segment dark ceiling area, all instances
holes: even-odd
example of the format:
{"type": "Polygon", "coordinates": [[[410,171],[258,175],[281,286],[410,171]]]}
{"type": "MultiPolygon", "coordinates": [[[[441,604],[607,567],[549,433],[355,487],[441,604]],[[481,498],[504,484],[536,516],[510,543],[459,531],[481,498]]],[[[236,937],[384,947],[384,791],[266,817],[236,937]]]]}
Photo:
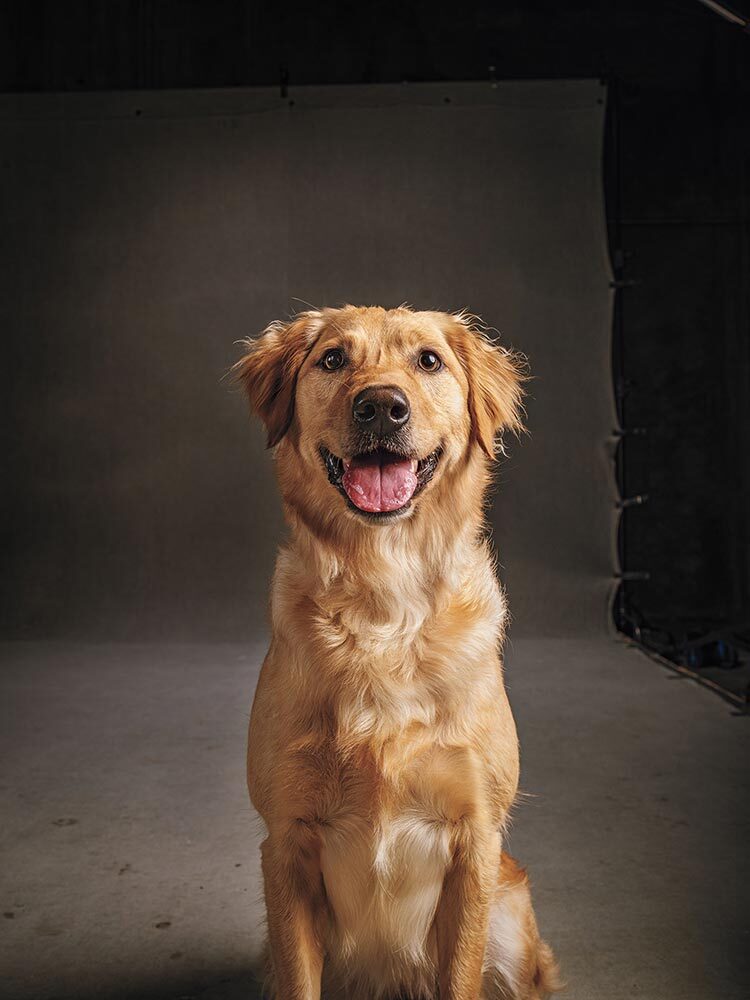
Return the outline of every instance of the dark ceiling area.
{"type": "MultiPolygon", "coordinates": [[[[336,4],[326,0],[305,4],[263,4],[229,0],[115,0],[105,3],[28,0],[4,4],[0,19],[0,88],[6,92],[266,86],[456,80],[596,77],[609,83],[608,124],[604,168],[611,252],[617,287],[613,342],[613,376],[622,432],[615,459],[624,507],[619,536],[623,581],[616,612],[619,627],[672,656],[687,658],[717,642],[741,649],[750,637],[750,389],[748,180],[750,176],[750,34],[700,0],[641,0],[637,2],[509,2],[336,4]]],[[[750,17],[750,3],[731,0],[730,13],[750,17]]]]}
{"type": "MultiPolygon", "coordinates": [[[[564,3],[538,0],[449,4],[437,2],[346,4],[322,0],[312,3],[263,4],[237,0],[86,0],[28,0],[3,4],[0,61],[0,86],[7,91],[53,91],[274,85],[286,74],[291,85],[482,79],[494,72],[499,78],[616,77],[635,86],[671,92],[722,92],[748,88],[746,41],[741,31],[695,0],[610,0],[564,3]]],[[[732,0],[731,8],[750,13],[750,2],[732,0]]]]}

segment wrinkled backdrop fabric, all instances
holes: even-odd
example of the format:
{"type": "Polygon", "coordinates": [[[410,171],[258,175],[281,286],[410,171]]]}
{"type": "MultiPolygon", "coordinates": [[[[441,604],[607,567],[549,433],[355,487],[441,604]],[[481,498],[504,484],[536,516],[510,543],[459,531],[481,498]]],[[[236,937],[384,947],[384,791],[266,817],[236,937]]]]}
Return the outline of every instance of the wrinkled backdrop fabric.
{"type": "Polygon", "coordinates": [[[610,362],[611,292],[601,174],[605,89],[593,80],[316,88],[145,93],[2,96],[0,134],[3,149],[2,228],[7,263],[2,276],[4,440],[2,634],[6,637],[241,641],[263,628],[273,556],[284,526],[261,427],[250,423],[243,399],[221,378],[239,354],[234,342],[299,309],[345,302],[473,311],[501,333],[501,341],[529,357],[528,436],[507,442],[509,455],[500,465],[491,523],[517,635],[597,634],[606,630],[614,567],[612,537],[614,490],[608,441],[614,425],[610,362]]]}

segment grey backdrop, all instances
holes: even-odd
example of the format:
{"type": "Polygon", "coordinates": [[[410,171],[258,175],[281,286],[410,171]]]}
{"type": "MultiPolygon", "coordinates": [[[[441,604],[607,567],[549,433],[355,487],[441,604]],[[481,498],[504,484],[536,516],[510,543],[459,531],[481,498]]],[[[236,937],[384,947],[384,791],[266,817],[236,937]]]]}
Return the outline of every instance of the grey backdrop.
{"type": "Polygon", "coordinates": [[[3,398],[2,631],[8,637],[236,639],[249,635],[263,618],[274,551],[283,525],[261,430],[248,423],[243,402],[220,378],[237,355],[233,342],[299,307],[350,302],[452,309],[467,307],[501,330],[504,342],[527,353],[535,376],[528,405],[530,436],[515,444],[502,467],[493,524],[518,635],[603,631],[613,568],[611,537],[613,496],[605,442],[613,425],[610,380],[610,292],[600,165],[605,92],[597,82],[554,82],[308,88],[281,95],[265,90],[1,97],[3,398]]]}

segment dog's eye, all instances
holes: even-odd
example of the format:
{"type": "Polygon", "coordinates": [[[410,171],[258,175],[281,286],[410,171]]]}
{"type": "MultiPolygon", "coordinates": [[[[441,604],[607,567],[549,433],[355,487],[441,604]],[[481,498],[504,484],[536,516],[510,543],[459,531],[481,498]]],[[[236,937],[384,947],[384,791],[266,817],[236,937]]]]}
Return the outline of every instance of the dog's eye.
{"type": "Polygon", "coordinates": [[[338,349],[331,349],[324,354],[319,364],[325,371],[334,371],[342,367],[344,360],[344,355],[342,350],[338,349]]]}
{"type": "Polygon", "coordinates": [[[421,352],[418,359],[419,367],[423,370],[429,372],[437,372],[442,366],[441,359],[432,351],[427,350],[421,352]]]}

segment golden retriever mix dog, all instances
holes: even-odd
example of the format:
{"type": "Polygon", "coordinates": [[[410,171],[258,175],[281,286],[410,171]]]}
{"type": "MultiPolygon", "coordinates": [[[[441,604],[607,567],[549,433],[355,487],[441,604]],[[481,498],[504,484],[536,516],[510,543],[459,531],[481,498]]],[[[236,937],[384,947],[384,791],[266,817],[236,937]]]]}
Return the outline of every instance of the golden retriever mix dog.
{"type": "Polygon", "coordinates": [[[538,935],[525,874],[502,849],[502,835],[517,791],[519,763],[516,729],[504,688],[499,648],[507,610],[484,535],[483,505],[499,431],[519,429],[523,374],[519,360],[477,331],[467,315],[350,307],[304,312],[288,324],[273,323],[234,367],[254,410],[266,424],[291,533],[278,558],[271,596],[272,640],[255,695],[249,732],[248,779],[251,799],[268,828],[262,851],[273,994],[281,1000],[312,1000],[320,997],[526,1000],[555,990],[556,970],[551,951],[538,935]]]}

